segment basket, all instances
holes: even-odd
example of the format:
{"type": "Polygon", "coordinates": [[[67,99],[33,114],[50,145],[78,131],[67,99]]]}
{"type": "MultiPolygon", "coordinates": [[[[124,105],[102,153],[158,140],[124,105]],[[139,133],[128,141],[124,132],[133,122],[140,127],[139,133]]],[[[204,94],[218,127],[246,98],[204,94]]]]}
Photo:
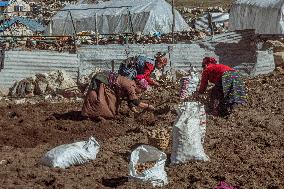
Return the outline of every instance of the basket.
{"type": "Polygon", "coordinates": [[[170,136],[169,132],[165,129],[157,129],[155,130],[154,130],[149,133],[148,134],[148,140],[149,144],[163,151],[166,151],[169,145],[170,141],[170,136]]]}

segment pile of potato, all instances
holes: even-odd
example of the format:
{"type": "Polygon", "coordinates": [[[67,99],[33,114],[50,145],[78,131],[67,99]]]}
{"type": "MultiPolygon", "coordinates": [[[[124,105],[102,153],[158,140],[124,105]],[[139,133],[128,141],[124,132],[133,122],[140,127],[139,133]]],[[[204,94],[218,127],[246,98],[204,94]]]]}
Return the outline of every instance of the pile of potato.
{"type": "Polygon", "coordinates": [[[159,128],[148,132],[149,142],[152,145],[162,150],[166,150],[169,144],[170,137],[170,133],[168,129],[164,128],[159,128]]]}
{"type": "Polygon", "coordinates": [[[146,170],[154,167],[156,163],[157,162],[148,161],[150,162],[141,163],[137,163],[137,165],[135,167],[137,174],[141,174],[146,170]]]}

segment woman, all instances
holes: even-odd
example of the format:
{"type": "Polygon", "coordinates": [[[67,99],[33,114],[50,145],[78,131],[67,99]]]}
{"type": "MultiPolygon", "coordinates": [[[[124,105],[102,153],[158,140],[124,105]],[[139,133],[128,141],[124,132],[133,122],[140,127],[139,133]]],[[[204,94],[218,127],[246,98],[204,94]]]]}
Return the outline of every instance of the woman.
{"type": "Polygon", "coordinates": [[[132,111],[137,112],[136,107],[147,108],[145,109],[153,110],[154,108],[153,106],[139,101],[138,98],[137,93],[139,89],[134,81],[130,80],[123,76],[118,75],[113,73],[97,73],[93,78],[91,82],[90,88],[86,96],[82,109],[82,115],[90,118],[102,120],[106,118],[113,118],[117,115],[119,106],[123,98],[126,98],[129,107],[132,111]]]}
{"type": "Polygon", "coordinates": [[[217,64],[216,58],[210,57],[205,57],[202,64],[203,70],[202,74],[201,83],[197,94],[203,94],[208,86],[208,81],[216,85],[211,89],[210,99],[213,103],[213,114],[218,115],[224,115],[228,114],[228,111],[232,109],[234,105],[242,104],[246,104],[246,95],[243,81],[242,81],[241,77],[237,71],[230,67],[222,64],[217,64]]]}
{"type": "Polygon", "coordinates": [[[143,55],[135,56],[137,57],[132,57],[127,59],[123,65],[122,63],[119,70],[119,74],[127,77],[130,79],[135,80],[146,90],[148,85],[159,85],[159,83],[152,79],[151,80],[151,75],[155,68],[160,69],[167,65],[168,59],[164,56],[167,54],[161,54],[163,53],[159,52],[155,55],[154,59],[143,55]]]}
{"type": "MultiPolygon", "coordinates": [[[[136,64],[137,76],[134,78],[140,83],[143,79],[147,81],[149,85],[159,85],[159,83],[150,77],[155,68],[160,69],[161,69],[166,66],[168,61],[166,57],[165,58],[166,53],[162,54],[163,53],[159,52],[155,55],[155,59],[152,59],[148,57],[144,56],[139,56],[135,58],[136,64]]],[[[143,84],[143,81],[142,82],[143,84]]]]}

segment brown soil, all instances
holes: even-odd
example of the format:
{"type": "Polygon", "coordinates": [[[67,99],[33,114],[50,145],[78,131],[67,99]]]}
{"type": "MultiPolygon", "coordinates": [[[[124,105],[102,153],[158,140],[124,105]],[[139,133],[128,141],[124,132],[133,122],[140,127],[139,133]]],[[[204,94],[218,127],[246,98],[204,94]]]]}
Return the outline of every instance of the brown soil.
{"type": "MultiPolygon", "coordinates": [[[[161,89],[142,98],[147,98],[158,107],[155,112],[143,112],[138,115],[130,114],[124,106],[115,120],[109,120],[105,122],[96,122],[81,119],[80,114],[81,103],[65,103],[57,104],[43,103],[35,105],[12,105],[0,108],[0,188],[116,188],[151,188],[149,184],[128,181],[128,165],[130,152],[139,144],[148,144],[147,134],[149,130],[159,127],[172,127],[176,117],[175,106],[178,102],[178,87],[173,87],[161,89]],[[59,145],[87,139],[91,136],[95,136],[101,146],[97,159],[80,166],[75,166],[65,170],[49,168],[41,165],[39,161],[45,152],[59,145]]],[[[249,96],[249,105],[237,109],[227,118],[216,118],[209,116],[204,148],[211,161],[207,162],[191,162],[176,166],[170,165],[168,160],[166,167],[170,183],[164,188],[212,188],[217,185],[219,180],[224,180],[232,185],[245,189],[254,188],[280,189],[284,187],[284,125],[284,73],[278,71],[266,76],[259,77],[247,81],[249,96]]],[[[170,149],[166,152],[170,155],[170,149]]]]}

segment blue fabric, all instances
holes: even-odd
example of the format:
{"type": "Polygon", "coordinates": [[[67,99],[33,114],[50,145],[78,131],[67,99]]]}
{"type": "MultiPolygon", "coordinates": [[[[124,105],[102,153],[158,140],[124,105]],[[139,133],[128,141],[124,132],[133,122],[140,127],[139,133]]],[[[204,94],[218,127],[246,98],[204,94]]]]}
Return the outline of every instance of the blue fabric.
{"type": "Polygon", "coordinates": [[[137,72],[135,68],[131,67],[129,67],[125,64],[121,64],[118,72],[119,74],[128,78],[129,79],[134,80],[137,75],[137,72]]]}
{"type": "Polygon", "coordinates": [[[135,67],[136,67],[137,72],[138,76],[140,74],[144,74],[145,61],[146,62],[147,62],[153,65],[154,67],[155,65],[155,60],[149,57],[143,55],[139,55],[136,59],[135,67]]]}
{"type": "Polygon", "coordinates": [[[0,1],[0,7],[7,7],[9,5],[9,1],[0,1]]]}
{"type": "Polygon", "coordinates": [[[35,32],[43,32],[45,29],[45,27],[41,24],[35,20],[29,19],[30,18],[19,17],[15,17],[11,19],[4,22],[3,25],[0,26],[0,31],[4,31],[7,28],[11,27],[14,23],[18,22],[24,25],[31,30],[35,32]]]}

